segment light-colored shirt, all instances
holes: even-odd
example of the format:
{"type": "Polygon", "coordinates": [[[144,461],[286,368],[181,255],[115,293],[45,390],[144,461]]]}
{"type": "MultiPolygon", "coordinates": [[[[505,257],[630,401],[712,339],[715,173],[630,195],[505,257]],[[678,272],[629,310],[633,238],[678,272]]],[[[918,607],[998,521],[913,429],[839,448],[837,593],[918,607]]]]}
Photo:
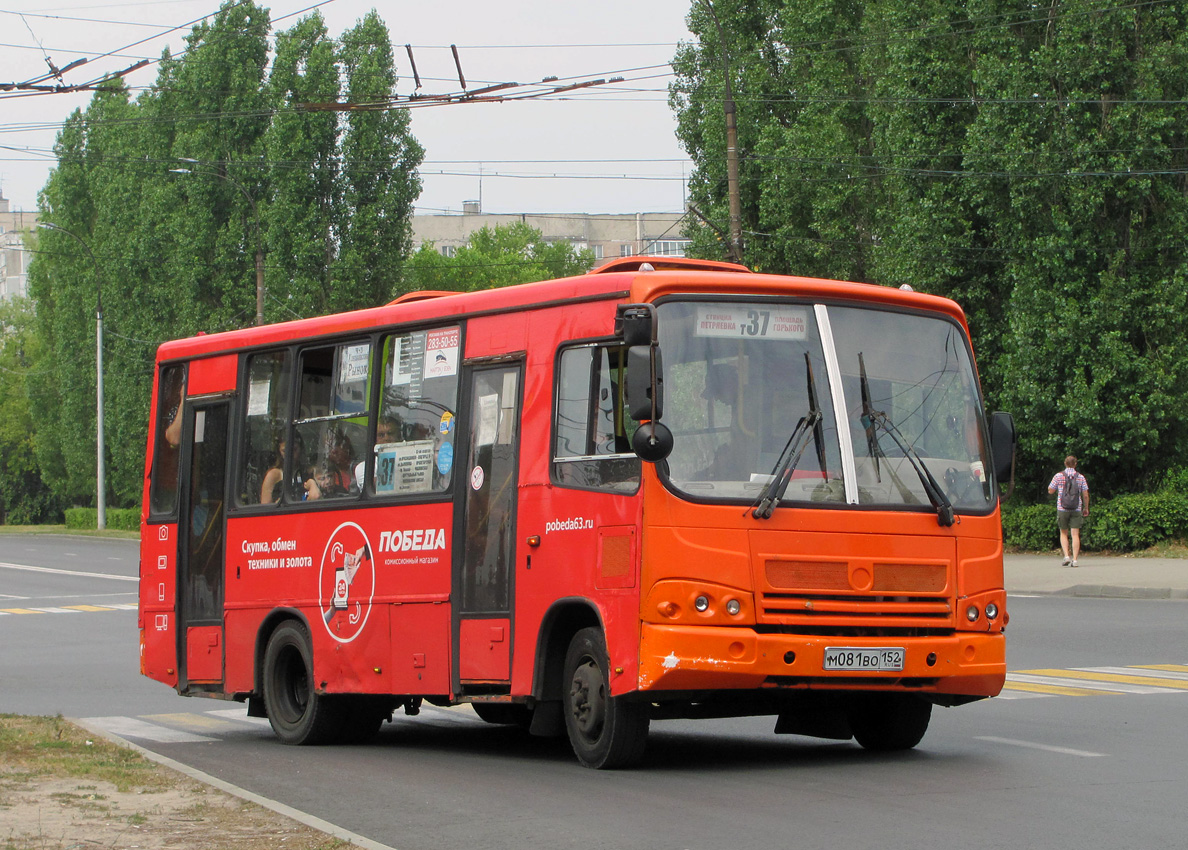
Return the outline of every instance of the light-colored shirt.
{"type": "Polygon", "coordinates": [[[1057,505],[1057,511],[1081,511],[1083,500],[1079,494],[1088,491],[1088,485],[1084,476],[1071,468],[1067,468],[1055,474],[1049,485],[1049,490],[1055,490],[1058,496],[1057,505]],[[1078,497],[1075,505],[1065,506],[1063,499],[1063,484],[1066,476],[1075,476],[1077,484],[1078,497]]]}

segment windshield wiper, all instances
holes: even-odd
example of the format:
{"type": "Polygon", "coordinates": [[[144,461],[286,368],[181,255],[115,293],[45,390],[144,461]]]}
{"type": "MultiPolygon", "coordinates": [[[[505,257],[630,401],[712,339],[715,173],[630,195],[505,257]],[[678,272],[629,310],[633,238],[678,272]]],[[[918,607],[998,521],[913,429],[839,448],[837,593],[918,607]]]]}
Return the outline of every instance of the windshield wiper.
{"type": "Polygon", "coordinates": [[[816,440],[818,458],[822,471],[825,472],[825,459],[822,421],[823,415],[819,406],[811,362],[806,351],[805,358],[809,399],[809,413],[799,420],[772,470],[771,477],[749,510],[755,519],[769,519],[785,493],[794,472],[808,444],[810,437],[816,440]]]}
{"type": "Polygon", "coordinates": [[[866,430],[868,442],[874,449],[871,453],[877,468],[877,457],[881,452],[875,430],[876,426],[880,427],[893,439],[917,474],[931,503],[937,512],[938,524],[942,526],[952,526],[955,522],[955,513],[952,505],[927,467],[911,445],[904,438],[897,428],[882,411],[874,410],[871,404],[869,389],[862,354],[858,353],[863,411],[861,421],[866,430]]]}

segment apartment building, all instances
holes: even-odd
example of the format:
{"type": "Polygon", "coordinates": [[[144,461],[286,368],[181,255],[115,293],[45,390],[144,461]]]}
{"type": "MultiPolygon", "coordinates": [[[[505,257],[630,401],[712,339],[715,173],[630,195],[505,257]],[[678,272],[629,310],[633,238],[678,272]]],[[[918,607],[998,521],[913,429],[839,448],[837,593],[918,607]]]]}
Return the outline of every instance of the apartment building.
{"type": "Polygon", "coordinates": [[[10,209],[10,203],[0,191],[0,299],[28,296],[27,267],[32,257],[24,248],[22,235],[36,227],[37,217],[36,213],[10,209]]]}

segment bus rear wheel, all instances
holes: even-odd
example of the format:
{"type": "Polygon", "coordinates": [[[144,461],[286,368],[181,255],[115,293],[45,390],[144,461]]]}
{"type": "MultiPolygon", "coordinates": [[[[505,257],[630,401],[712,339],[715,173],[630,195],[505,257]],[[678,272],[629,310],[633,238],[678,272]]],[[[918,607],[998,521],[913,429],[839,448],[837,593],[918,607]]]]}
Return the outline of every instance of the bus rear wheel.
{"type": "Polygon", "coordinates": [[[333,740],[343,720],[340,702],[315,691],[312,670],[312,651],[307,630],[296,621],[286,621],[277,627],[268,642],[264,657],[263,682],[264,700],[270,723],[277,737],[286,744],[309,745],[324,743],[333,740]]]}
{"type": "Polygon", "coordinates": [[[646,744],[650,720],[647,703],[632,703],[623,698],[610,696],[608,654],[603,634],[598,628],[587,628],[578,632],[571,641],[565,658],[563,683],[564,717],[569,740],[576,756],[583,765],[597,769],[623,767],[637,763],[642,757],[646,744]]]}
{"type": "Polygon", "coordinates": [[[908,750],[916,746],[922,739],[928,729],[933,704],[912,694],[881,694],[864,697],[854,704],[849,713],[850,726],[855,738],[864,749],[883,752],[908,750]]]}

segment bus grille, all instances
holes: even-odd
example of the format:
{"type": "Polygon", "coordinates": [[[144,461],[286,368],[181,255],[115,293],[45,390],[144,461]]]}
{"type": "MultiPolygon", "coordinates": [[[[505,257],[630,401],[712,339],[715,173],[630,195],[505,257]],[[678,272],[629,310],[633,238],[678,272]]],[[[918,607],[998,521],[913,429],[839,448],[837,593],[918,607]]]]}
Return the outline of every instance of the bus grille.
{"type": "Polygon", "coordinates": [[[827,561],[772,559],[766,562],[764,573],[767,587],[760,594],[759,619],[761,623],[810,628],[814,630],[847,629],[863,626],[881,629],[940,628],[952,624],[954,607],[951,595],[948,564],[827,561]]]}

